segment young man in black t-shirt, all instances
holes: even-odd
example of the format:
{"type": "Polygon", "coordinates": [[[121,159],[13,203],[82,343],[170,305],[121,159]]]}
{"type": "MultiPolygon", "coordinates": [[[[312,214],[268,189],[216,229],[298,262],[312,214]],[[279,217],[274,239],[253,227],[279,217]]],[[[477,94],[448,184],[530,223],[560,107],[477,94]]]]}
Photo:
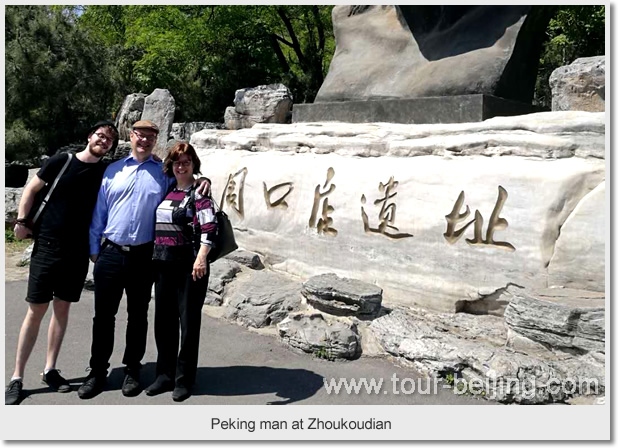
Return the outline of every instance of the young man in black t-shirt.
{"type": "Polygon", "coordinates": [[[113,122],[103,121],[91,127],[86,148],[74,155],[59,180],[43,212],[33,227],[26,218],[34,209],[34,204],[37,193],[52,184],[67,161],[68,154],[59,154],[50,158],[25,188],[19,206],[15,234],[19,240],[34,235],[35,243],[31,259],[27,294],[28,310],[20,331],[17,349],[15,369],[10,383],[5,392],[5,404],[18,404],[23,397],[23,377],[25,366],[37,339],[41,322],[51,302],[53,303],[53,313],[49,327],[46,365],[42,374],[42,381],[58,392],[67,392],[71,390],[69,383],[61,376],[56,368],[56,362],[67,326],[70,304],[79,301],[89,264],[89,228],[97,195],[106,166],[101,160],[104,155],[116,148],[118,141],[118,132],[113,122]]]}

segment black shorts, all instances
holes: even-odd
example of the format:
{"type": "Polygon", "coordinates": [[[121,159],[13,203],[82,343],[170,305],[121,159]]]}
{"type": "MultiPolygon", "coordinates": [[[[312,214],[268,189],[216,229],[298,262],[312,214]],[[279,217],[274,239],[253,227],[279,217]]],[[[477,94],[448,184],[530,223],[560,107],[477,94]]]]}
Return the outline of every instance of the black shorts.
{"type": "Polygon", "coordinates": [[[51,302],[54,297],[67,302],[78,302],[80,298],[88,270],[89,257],[87,247],[78,251],[68,243],[63,246],[56,241],[38,238],[35,242],[31,258],[28,285],[28,290],[26,298],[26,302],[42,304],[51,302]]]}

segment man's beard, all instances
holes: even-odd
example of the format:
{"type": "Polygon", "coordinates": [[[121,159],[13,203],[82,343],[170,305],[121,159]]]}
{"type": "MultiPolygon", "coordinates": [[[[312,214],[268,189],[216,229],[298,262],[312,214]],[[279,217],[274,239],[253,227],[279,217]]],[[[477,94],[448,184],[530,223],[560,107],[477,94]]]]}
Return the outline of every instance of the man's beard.
{"type": "Polygon", "coordinates": [[[96,146],[94,147],[89,146],[89,152],[94,156],[98,158],[101,158],[107,154],[108,150],[102,150],[98,145],[94,145],[96,146]]]}

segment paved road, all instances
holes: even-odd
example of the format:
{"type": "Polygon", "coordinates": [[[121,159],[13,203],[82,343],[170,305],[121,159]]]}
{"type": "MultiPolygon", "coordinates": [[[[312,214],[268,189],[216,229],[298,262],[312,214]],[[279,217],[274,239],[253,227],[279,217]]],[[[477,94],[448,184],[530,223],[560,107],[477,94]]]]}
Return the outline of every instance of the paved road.
{"type": "MultiPolygon", "coordinates": [[[[316,405],[342,404],[367,405],[450,404],[457,405],[491,404],[473,397],[455,395],[451,390],[438,386],[436,394],[393,394],[392,378],[395,373],[399,379],[410,378],[417,387],[419,375],[412,370],[397,366],[385,359],[364,358],[351,362],[331,362],[293,352],[279,342],[276,337],[257,333],[231,323],[204,315],[202,326],[198,374],[193,396],[182,404],[217,405],[309,404],[316,405]],[[327,393],[323,380],[332,378],[385,379],[380,393],[327,393]]],[[[167,405],[174,404],[169,393],[151,398],[142,392],[138,397],[126,398],[120,392],[123,374],[121,361],[126,323],[126,300],[122,302],[117,318],[115,347],[107,390],[92,400],[81,400],[75,391],[87,374],[85,370],[89,357],[93,303],[93,292],[84,291],[80,302],[72,307],[69,326],[61,352],[58,367],[74,387],[74,391],[62,395],[41,384],[39,375],[44,366],[49,310],[42,326],[40,335],[26,370],[24,386],[27,393],[22,405],[56,404],[69,405],[92,404],[110,405],[127,404],[154,404],[167,405]]],[[[25,297],[26,281],[14,281],[5,283],[5,385],[9,380],[13,369],[18,332],[26,310],[25,297]]],[[[147,385],[154,380],[156,349],[151,324],[149,331],[147,352],[143,361],[142,380],[147,385]]],[[[153,322],[154,302],[151,302],[149,322],[153,322]]],[[[403,387],[410,391],[411,384],[409,379],[403,387]]],[[[421,385],[426,390],[426,380],[421,385]]]]}

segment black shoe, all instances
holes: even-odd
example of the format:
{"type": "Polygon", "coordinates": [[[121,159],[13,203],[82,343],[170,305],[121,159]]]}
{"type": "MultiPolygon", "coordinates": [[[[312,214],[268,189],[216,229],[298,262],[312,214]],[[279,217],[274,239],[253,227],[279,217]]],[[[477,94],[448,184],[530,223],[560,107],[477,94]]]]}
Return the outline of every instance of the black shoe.
{"type": "Polygon", "coordinates": [[[15,405],[19,404],[24,397],[23,390],[23,383],[21,379],[15,379],[17,380],[12,380],[6,388],[5,393],[5,405],[15,405]]]}
{"type": "Polygon", "coordinates": [[[127,397],[132,397],[136,396],[140,394],[142,390],[139,383],[139,370],[126,368],[125,371],[125,376],[123,381],[122,390],[123,395],[127,397]]]}
{"type": "Polygon", "coordinates": [[[145,389],[146,395],[151,396],[155,396],[165,392],[173,391],[174,387],[174,382],[166,375],[160,375],[156,378],[155,382],[145,389]]]}
{"type": "Polygon", "coordinates": [[[176,385],[173,391],[172,395],[172,399],[177,402],[181,402],[185,400],[191,396],[191,388],[189,387],[184,386],[180,385],[176,385]]]}
{"type": "Polygon", "coordinates": [[[94,397],[101,393],[104,389],[107,382],[106,376],[102,375],[97,375],[90,373],[85,382],[82,384],[78,390],[78,396],[82,399],[89,399],[94,397]]]}
{"type": "Polygon", "coordinates": [[[42,383],[48,385],[52,389],[58,392],[65,393],[71,391],[71,387],[68,381],[60,375],[60,371],[56,369],[52,369],[46,373],[41,373],[42,379],[42,383]]]}

